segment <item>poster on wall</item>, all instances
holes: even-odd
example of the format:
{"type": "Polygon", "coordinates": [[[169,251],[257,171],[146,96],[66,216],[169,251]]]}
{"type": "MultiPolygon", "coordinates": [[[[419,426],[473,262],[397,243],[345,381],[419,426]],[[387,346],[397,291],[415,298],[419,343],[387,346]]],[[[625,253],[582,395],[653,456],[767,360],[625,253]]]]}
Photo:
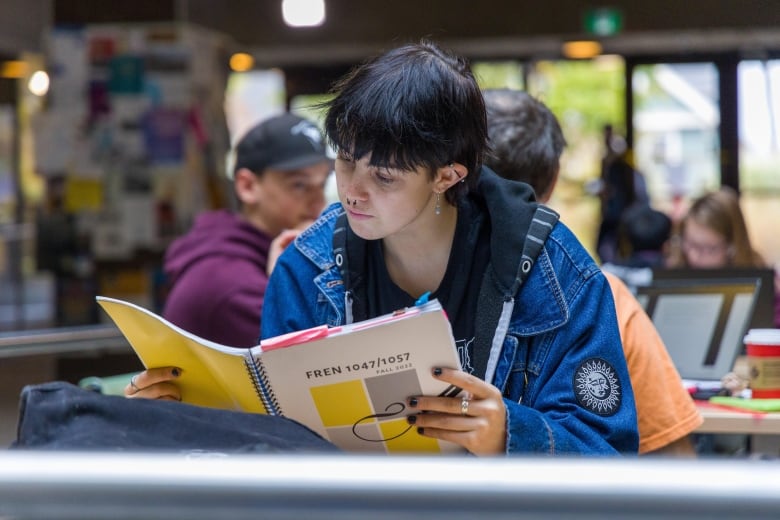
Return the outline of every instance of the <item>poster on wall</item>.
{"type": "Polygon", "coordinates": [[[9,105],[0,105],[0,224],[8,223],[12,221],[15,198],[15,184],[13,170],[14,166],[13,162],[14,152],[14,113],[13,106],[9,105]]]}
{"type": "Polygon", "coordinates": [[[187,114],[182,110],[171,108],[155,107],[144,116],[142,122],[147,158],[151,164],[182,164],[184,159],[184,142],[187,114]]]}

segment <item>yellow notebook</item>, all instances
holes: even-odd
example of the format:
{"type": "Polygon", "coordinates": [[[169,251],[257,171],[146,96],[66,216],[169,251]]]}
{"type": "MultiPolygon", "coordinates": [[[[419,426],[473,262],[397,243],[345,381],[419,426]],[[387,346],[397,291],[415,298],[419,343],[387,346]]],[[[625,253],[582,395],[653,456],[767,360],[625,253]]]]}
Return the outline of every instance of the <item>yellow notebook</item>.
{"type": "Polygon", "coordinates": [[[287,416],[300,422],[346,450],[378,453],[441,452],[462,451],[458,446],[419,435],[405,418],[415,412],[406,407],[406,398],[416,395],[458,395],[460,389],[434,379],[431,374],[433,367],[460,368],[459,361],[450,325],[438,300],[379,317],[339,327],[322,326],[269,339],[249,349],[220,345],[187,332],[146,309],[122,300],[98,296],[97,301],[118,326],[146,367],[178,366],[183,370],[177,381],[184,402],[203,406],[287,416]]]}

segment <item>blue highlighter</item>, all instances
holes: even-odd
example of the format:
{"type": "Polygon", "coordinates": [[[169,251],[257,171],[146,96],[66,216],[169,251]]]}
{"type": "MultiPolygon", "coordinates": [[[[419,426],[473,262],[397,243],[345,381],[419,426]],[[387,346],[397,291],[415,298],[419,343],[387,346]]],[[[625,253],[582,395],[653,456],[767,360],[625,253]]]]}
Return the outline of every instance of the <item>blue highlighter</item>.
{"type": "Polygon", "coordinates": [[[424,304],[427,303],[431,294],[430,291],[427,291],[421,295],[415,302],[414,306],[419,306],[424,304]]]}

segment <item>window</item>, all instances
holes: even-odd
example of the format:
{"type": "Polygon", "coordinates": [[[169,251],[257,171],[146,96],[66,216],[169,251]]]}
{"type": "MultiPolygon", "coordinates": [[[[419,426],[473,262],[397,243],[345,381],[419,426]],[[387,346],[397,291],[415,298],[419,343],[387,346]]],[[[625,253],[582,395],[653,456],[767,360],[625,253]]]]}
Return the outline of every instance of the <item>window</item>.
{"type": "Polygon", "coordinates": [[[717,67],[712,63],[655,63],[646,65],[639,65],[634,69],[632,77],[634,111],[633,117],[635,162],[637,167],[645,176],[653,203],[673,214],[684,211],[688,200],[720,186],[720,153],[719,132],[720,118],[717,67]]]}

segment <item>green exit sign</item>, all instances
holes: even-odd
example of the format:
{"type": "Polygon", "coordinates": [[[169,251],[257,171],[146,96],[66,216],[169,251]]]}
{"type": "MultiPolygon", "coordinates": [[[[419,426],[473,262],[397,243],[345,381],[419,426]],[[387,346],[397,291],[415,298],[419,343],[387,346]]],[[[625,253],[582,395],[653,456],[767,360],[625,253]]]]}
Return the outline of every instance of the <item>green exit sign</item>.
{"type": "Polygon", "coordinates": [[[605,7],[587,10],[584,19],[584,28],[587,33],[599,36],[609,36],[617,34],[622,30],[623,22],[623,18],[622,13],[618,9],[605,7]]]}

